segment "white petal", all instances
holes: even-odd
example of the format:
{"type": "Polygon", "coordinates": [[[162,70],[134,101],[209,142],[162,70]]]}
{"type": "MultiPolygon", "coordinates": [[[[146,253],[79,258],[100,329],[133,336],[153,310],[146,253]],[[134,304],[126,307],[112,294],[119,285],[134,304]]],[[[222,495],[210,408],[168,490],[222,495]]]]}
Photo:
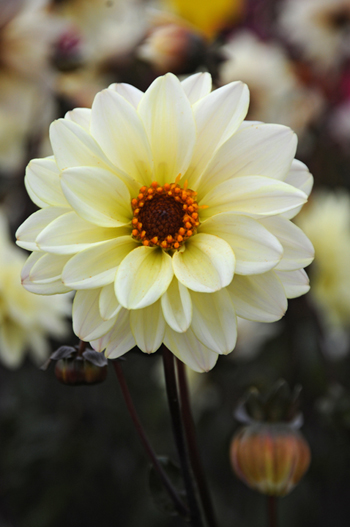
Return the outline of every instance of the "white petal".
{"type": "Polygon", "coordinates": [[[212,188],[202,199],[199,203],[209,207],[200,211],[200,218],[203,220],[223,212],[235,212],[248,215],[254,217],[273,215],[286,211],[301,205],[307,201],[307,197],[305,193],[286,183],[270,178],[259,176],[248,176],[234,178],[212,188]]]}
{"type": "Polygon", "coordinates": [[[37,205],[40,208],[45,208],[49,207],[48,203],[45,202],[41,200],[37,194],[34,191],[30,184],[29,185],[28,179],[25,179],[24,181],[26,190],[29,196],[33,203],[37,205]]]}
{"type": "Polygon", "coordinates": [[[167,327],[164,339],[164,343],[171,352],[180,360],[193,370],[199,372],[206,372],[212,369],[216,363],[219,355],[202,344],[195,336],[191,329],[189,329],[184,333],[178,333],[167,327]]]}
{"type": "Polygon", "coordinates": [[[30,292],[38,294],[46,295],[59,294],[67,292],[71,290],[63,284],[60,278],[49,282],[45,282],[35,283],[31,280],[30,275],[33,268],[45,255],[41,252],[33,252],[28,258],[25,263],[22,269],[21,276],[21,281],[24,288],[30,292]]]}
{"type": "Polygon", "coordinates": [[[215,216],[204,222],[199,228],[199,232],[215,235],[224,240],[230,245],[235,255],[236,261],[235,273],[239,274],[260,274],[269,270],[275,267],[281,259],[283,252],[282,246],[278,239],[258,222],[250,217],[240,215],[233,213],[223,213],[215,216]]]}
{"type": "Polygon", "coordinates": [[[165,292],[161,298],[161,303],[164,317],[167,323],[174,331],[180,332],[184,332],[190,327],[192,316],[192,306],[191,297],[187,288],[184,286],[174,277],[166,292],[165,292]]]}
{"type": "Polygon", "coordinates": [[[166,326],[161,307],[160,301],[158,301],[143,309],[131,310],[130,315],[130,326],[136,342],[136,344],[144,353],[152,353],[158,350],[163,341],[166,326]]]}
{"type": "MultiPolygon", "coordinates": [[[[313,185],[314,180],[312,175],[305,164],[295,159],[292,164],[291,168],[285,180],[285,182],[301,190],[308,196],[311,192],[313,185]]],[[[293,218],[301,210],[301,205],[289,211],[284,213],[283,216],[289,219],[293,218]]]]}
{"type": "Polygon", "coordinates": [[[193,314],[191,328],[196,337],[205,345],[210,349],[220,354],[228,354],[233,350],[236,344],[237,336],[237,324],[234,306],[228,291],[225,288],[211,294],[190,292],[193,305],[193,314]]]}
{"type": "Polygon", "coordinates": [[[314,250],[312,244],[302,230],[290,221],[282,217],[274,217],[261,219],[260,222],[275,236],[276,236],[283,246],[283,257],[276,267],[276,270],[287,271],[293,271],[309,265],[312,261],[314,257],[314,250]]]}
{"type": "Polygon", "coordinates": [[[114,359],[123,355],[136,345],[135,340],[132,334],[129,321],[130,311],[128,310],[122,309],[118,315],[114,327],[106,334],[99,339],[89,342],[96,351],[101,351],[105,350],[105,356],[110,359],[114,359]]]}
{"type": "Polygon", "coordinates": [[[91,132],[105,153],[114,164],[142,184],[150,184],[152,177],[153,168],[152,161],[152,154],[145,130],[137,112],[134,107],[117,92],[106,88],[95,97],[92,109],[91,132]]]}
{"type": "Polygon", "coordinates": [[[173,277],[173,273],[171,257],[160,249],[140,246],[129,253],[120,265],[118,269],[115,284],[118,301],[127,309],[140,309],[152,304],[158,300],[167,289],[173,277]]]}
{"type": "Polygon", "coordinates": [[[203,172],[214,153],[226,140],[234,134],[242,122],[248,109],[249,99],[249,92],[247,86],[240,82],[234,82],[215,90],[205,97],[202,98],[193,105],[193,109],[197,128],[197,140],[190,167],[186,176],[188,178],[190,188],[196,188],[196,184],[200,176],[203,172]]]}
{"type": "Polygon", "coordinates": [[[296,151],[297,138],[290,128],[281,125],[265,124],[260,124],[240,130],[224,143],[210,162],[200,181],[199,189],[201,197],[213,187],[233,177],[240,177],[254,175],[264,176],[284,180],[287,175],[296,151]]]}
{"type": "Polygon", "coordinates": [[[116,92],[120,95],[131,104],[136,110],[143,95],[142,91],[131,85],[126,83],[113,83],[107,88],[116,92]]]}
{"type": "Polygon", "coordinates": [[[81,340],[90,341],[101,337],[111,329],[115,323],[116,317],[104,322],[99,313],[99,300],[100,289],[92,289],[94,290],[81,291],[77,291],[73,303],[73,329],[75,333],[81,340]]]}
{"type": "Polygon", "coordinates": [[[170,73],[156,79],[145,93],[139,105],[138,110],[147,132],[152,151],[154,163],[154,179],[162,186],[165,182],[173,182],[179,173],[184,174],[189,166],[196,138],[196,132],[194,119],[189,101],[185,94],[177,77],[170,73]]]}
{"type": "Polygon", "coordinates": [[[63,254],[73,254],[83,250],[95,244],[121,236],[130,233],[130,228],[107,228],[99,227],[87,222],[81,218],[73,211],[64,214],[49,224],[40,234],[37,238],[37,243],[41,250],[54,253],[63,254]]]}
{"type": "Polygon", "coordinates": [[[62,174],[61,179],[62,188],[65,195],[70,204],[79,215],[87,221],[103,227],[118,227],[130,223],[132,217],[131,200],[129,191],[124,182],[111,172],[100,168],[92,167],[78,167],[65,170],[62,174]]]}
{"type": "Polygon", "coordinates": [[[69,208],[69,205],[61,189],[59,176],[60,172],[53,157],[49,157],[42,159],[35,159],[30,162],[26,169],[25,182],[27,188],[29,187],[32,191],[41,201],[45,203],[45,206],[49,205],[69,208]]]}
{"type": "Polygon", "coordinates": [[[89,131],[90,129],[91,113],[91,109],[89,108],[76,108],[66,113],[64,118],[68,120],[72,121],[84,128],[85,130],[89,131]]]}
{"type": "Polygon", "coordinates": [[[189,76],[181,82],[182,87],[188,98],[191,104],[193,104],[203,97],[207,95],[211,92],[212,86],[212,82],[211,75],[206,72],[201,72],[189,76]]]}
{"type": "Polygon", "coordinates": [[[306,273],[303,269],[299,269],[299,270],[287,272],[283,271],[274,271],[283,284],[287,298],[295,298],[300,296],[308,292],[310,288],[309,281],[308,277],[306,273]]]}
{"type": "Polygon", "coordinates": [[[99,298],[99,309],[101,317],[105,320],[108,320],[117,315],[122,308],[117,299],[115,294],[114,287],[114,283],[102,287],[101,292],[99,298]]]}
{"type": "Polygon", "coordinates": [[[233,277],[235,265],[235,258],[232,250],[228,243],[216,236],[209,234],[199,233],[189,239],[186,243],[185,250],[175,252],[173,256],[173,264],[174,272],[178,280],[186,287],[194,291],[209,293],[216,291],[228,285],[231,281],[233,277]]]}
{"type": "Polygon", "coordinates": [[[96,246],[90,247],[77,254],[71,258],[63,269],[62,278],[63,283],[67,286],[76,289],[89,289],[104,286],[114,282],[117,268],[125,257],[134,249],[139,245],[129,236],[122,236],[115,239],[106,241],[96,246]]]}
{"type": "Polygon", "coordinates": [[[235,275],[234,279],[231,284],[227,288],[230,294],[236,310],[236,314],[241,317],[249,320],[265,322],[272,322],[280,319],[284,314],[287,308],[287,302],[283,286],[272,270],[260,275],[245,276],[235,275]]]}
{"type": "Polygon", "coordinates": [[[30,270],[29,278],[32,282],[41,283],[48,283],[53,282],[61,278],[63,268],[71,256],[69,255],[55,255],[47,253],[38,253],[42,256],[36,262],[30,270]]]}
{"type": "Polygon", "coordinates": [[[52,147],[58,167],[62,170],[72,167],[87,166],[93,166],[108,169],[113,169],[113,167],[102,151],[98,144],[89,132],[76,123],[68,119],[60,119],[53,122],[50,127],[50,138],[52,147]]]}
{"type": "Polygon", "coordinates": [[[30,251],[38,250],[36,239],[41,232],[52,222],[56,219],[66,214],[70,209],[55,207],[48,207],[32,214],[18,229],[16,233],[17,243],[19,246],[30,251]]]}

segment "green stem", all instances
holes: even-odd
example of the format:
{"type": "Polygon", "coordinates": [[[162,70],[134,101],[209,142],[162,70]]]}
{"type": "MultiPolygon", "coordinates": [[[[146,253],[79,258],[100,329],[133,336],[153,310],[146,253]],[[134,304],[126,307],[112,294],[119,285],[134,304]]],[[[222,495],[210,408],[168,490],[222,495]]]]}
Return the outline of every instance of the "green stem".
{"type": "Polygon", "coordinates": [[[173,354],[163,345],[163,362],[169,408],[172,421],[172,425],[174,437],[176,444],[180,462],[190,511],[190,518],[192,527],[204,527],[198,502],[187,451],[181,414],[176,379],[173,354]]]}
{"type": "Polygon", "coordinates": [[[140,421],[127,386],[120,362],[116,359],[115,361],[111,361],[115,370],[121,389],[127,408],[134,424],[137,432],[148,456],[173,502],[176,509],[181,516],[188,518],[189,511],[179,496],[165,472],[152,448],[140,421]]]}

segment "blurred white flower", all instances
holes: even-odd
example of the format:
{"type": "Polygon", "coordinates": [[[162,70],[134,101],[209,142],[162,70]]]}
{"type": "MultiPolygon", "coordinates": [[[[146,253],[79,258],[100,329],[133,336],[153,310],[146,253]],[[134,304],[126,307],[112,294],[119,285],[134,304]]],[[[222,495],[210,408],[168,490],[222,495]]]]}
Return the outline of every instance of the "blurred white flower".
{"type": "Polygon", "coordinates": [[[0,210],[0,361],[8,368],[18,368],[24,359],[27,351],[38,366],[42,365],[47,358],[50,351],[48,337],[60,339],[67,334],[69,327],[65,320],[66,316],[70,315],[71,307],[71,299],[65,295],[58,295],[54,297],[44,297],[31,294],[22,287],[20,277],[21,270],[26,259],[25,252],[17,248],[9,238],[7,221],[4,214],[0,210]]]}
{"type": "Polygon", "coordinates": [[[314,245],[316,258],[310,270],[310,277],[312,285],[310,296],[321,315],[322,320],[326,331],[327,347],[333,346],[335,354],[341,355],[342,350],[346,350],[348,338],[344,340],[345,335],[342,330],[349,332],[350,324],[350,194],[344,189],[338,189],[338,192],[322,191],[315,192],[309,204],[297,219],[297,223],[306,233],[314,245]]]}
{"type": "Polygon", "coordinates": [[[26,186],[31,198],[41,209],[28,218],[17,231],[18,245],[33,251],[22,271],[23,285],[30,291],[46,294],[77,290],[73,306],[73,329],[82,340],[89,341],[97,351],[106,350],[106,357],[117,358],[136,345],[146,353],[155,352],[163,342],[181,360],[196,371],[209,371],[220,355],[230,353],[235,346],[237,334],[236,315],[256,321],[271,322],[281,318],[287,308],[287,299],[302,295],[310,289],[304,268],[314,259],[312,245],[302,231],[290,221],[299,211],[311,190],[313,178],[304,164],[294,159],[297,141],[295,134],[286,126],[243,122],[249,104],[249,91],[243,83],[235,82],[211,92],[211,76],[205,73],[191,76],[181,83],[172,73],[157,78],[144,93],[127,84],[115,84],[97,95],[91,109],[76,109],[52,124],[50,133],[54,157],[32,160],[27,169],[26,186]]]}
{"type": "Polygon", "coordinates": [[[49,60],[53,42],[59,33],[59,27],[46,11],[46,0],[2,0],[0,7],[0,171],[4,174],[10,174],[22,168],[25,158],[28,140],[34,137],[39,141],[53,118],[52,84],[53,80],[49,64],[49,60]]]}
{"type": "Polygon", "coordinates": [[[321,71],[332,70],[341,64],[345,58],[349,56],[350,34],[350,0],[286,0],[281,5],[281,9],[279,21],[281,29],[281,34],[298,47],[304,57],[309,60],[321,71]]]}
{"type": "Polygon", "coordinates": [[[56,3],[52,11],[53,15],[66,25],[57,44],[56,51],[57,67],[63,71],[57,78],[56,89],[60,94],[73,100],[74,104],[80,106],[91,106],[95,94],[115,79],[115,72],[120,65],[124,65],[136,46],[145,35],[147,24],[147,19],[145,15],[145,4],[140,0],[65,0],[56,3]]]}
{"type": "Polygon", "coordinates": [[[240,80],[248,84],[251,95],[251,100],[248,118],[259,121],[279,123],[291,127],[299,136],[306,127],[318,116],[323,107],[323,99],[319,92],[303,86],[297,77],[291,63],[284,50],[279,44],[263,42],[253,33],[249,31],[242,31],[233,37],[222,49],[226,58],[219,69],[220,84],[226,84],[235,80],[240,80]]]}

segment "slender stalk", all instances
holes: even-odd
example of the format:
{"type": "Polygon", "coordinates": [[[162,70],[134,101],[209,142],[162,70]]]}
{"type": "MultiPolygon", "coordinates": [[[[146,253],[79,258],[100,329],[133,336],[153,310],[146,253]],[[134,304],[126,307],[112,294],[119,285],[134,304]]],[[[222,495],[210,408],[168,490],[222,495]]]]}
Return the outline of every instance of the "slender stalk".
{"type": "Polygon", "coordinates": [[[277,500],[275,496],[268,496],[267,499],[268,522],[268,527],[278,527],[277,516],[277,500]]]}
{"type": "Polygon", "coordinates": [[[207,482],[201,461],[196,438],[196,433],[191,411],[188,385],[186,377],[185,365],[178,359],[176,359],[182,415],[189,453],[191,465],[198,488],[204,513],[207,521],[208,527],[217,527],[214,510],[207,482]]]}
{"type": "Polygon", "coordinates": [[[173,501],[175,507],[179,514],[184,517],[188,517],[189,511],[179,496],[161,465],[154,452],[147,437],[137,413],[125,380],[120,362],[117,360],[112,361],[121,389],[125,402],[137,432],[148,456],[169,495],[173,501]]]}
{"type": "Polygon", "coordinates": [[[177,448],[183,476],[190,512],[190,518],[192,527],[204,527],[194,485],[188,454],[186,446],[183,425],[181,415],[176,379],[173,354],[163,345],[163,361],[168,401],[172,422],[173,433],[177,448]]]}
{"type": "Polygon", "coordinates": [[[78,356],[82,356],[82,355],[86,348],[87,344],[88,343],[82,340],[80,340],[78,350],[78,356]]]}

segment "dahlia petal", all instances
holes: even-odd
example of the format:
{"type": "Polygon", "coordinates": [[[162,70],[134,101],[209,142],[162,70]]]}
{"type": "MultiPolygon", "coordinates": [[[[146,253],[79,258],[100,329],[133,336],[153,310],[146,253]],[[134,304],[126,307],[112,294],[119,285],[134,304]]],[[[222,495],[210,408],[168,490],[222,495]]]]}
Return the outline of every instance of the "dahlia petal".
{"type": "Polygon", "coordinates": [[[257,221],[252,218],[232,213],[223,213],[210,218],[201,225],[198,230],[205,233],[215,235],[224,240],[230,245],[235,255],[236,261],[235,273],[244,275],[249,274],[261,274],[275,267],[282,258],[283,250],[282,246],[278,239],[257,221]]]}
{"type": "Polygon", "coordinates": [[[192,106],[195,118],[197,131],[197,141],[193,154],[190,167],[186,175],[190,188],[196,188],[198,180],[215,152],[222,144],[234,134],[242,122],[247,112],[249,103],[249,92],[247,86],[240,82],[234,82],[215,90],[208,95],[202,98],[192,106]]]}
{"type": "Polygon", "coordinates": [[[24,352],[26,344],[26,337],[22,328],[21,328],[15,323],[8,322],[0,327],[0,338],[1,360],[7,368],[13,369],[18,368],[24,359],[24,352]]]}
{"type": "Polygon", "coordinates": [[[114,287],[114,283],[102,287],[101,292],[99,298],[99,309],[101,317],[105,320],[108,320],[115,316],[119,313],[122,308],[117,299],[115,294],[114,287]]]}
{"type": "Polygon", "coordinates": [[[121,309],[114,326],[110,331],[100,338],[96,340],[90,341],[91,346],[97,351],[101,351],[105,350],[105,356],[110,359],[115,359],[123,355],[136,345],[135,340],[131,331],[129,317],[130,319],[130,311],[125,309],[121,309]]]}
{"type": "Polygon", "coordinates": [[[274,271],[270,271],[259,275],[244,276],[236,275],[227,289],[230,294],[235,307],[237,316],[250,320],[265,322],[272,322],[280,319],[284,314],[287,308],[287,301],[283,286],[274,273],[274,271]]]}
{"type": "Polygon", "coordinates": [[[70,255],[53,255],[48,253],[44,253],[44,254],[40,252],[41,256],[35,263],[30,270],[29,277],[32,282],[41,283],[49,283],[61,279],[62,272],[63,268],[67,262],[71,257],[70,255]]]}
{"type": "Polygon", "coordinates": [[[295,298],[303,295],[308,292],[310,288],[309,281],[308,277],[306,273],[302,268],[298,270],[288,272],[284,271],[274,271],[275,273],[282,283],[285,291],[287,298],[295,298]]]}
{"type": "Polygon", "coordinates": [[[103,227],[119,227],[129,223],[132,217],[131,202],[129,190],[123,181],[109,171],[95,167],[78,167],[64,170],[61,177],[61,183],[63,191],[67,199],[78,215],[87,221],[103,227]]]}
{"type": "Polygon", "coordinates": [[[283,257],[276,267],[276,270],[287,271],[293,271],[308,266],[312,261],[314,257],[314,249],[312,244],[302,230],[290,221],[283,217],[274,217],[261,219],[260,222],[279,240],[283,247],[283,257]]]}
{"type": "Polygon", "coordinates": [[[202,221],[217,214],[224,212],[235,212],[248,215],[256,218],[260,216],[275,215],[294,208],[301,205],[307,201],[307,197],[305,193],[286,183],[270,178],[259,176],[248,176],[234,178],[215,187],[205,195],[199,203],[204,204],[209,206],[201,211],[201,217],[202,221]]]}
{"type": "Polygon", "coordinates": [[[82,340],[87,341],[94,340],[101,337],[111,329],[115,323],[117,317],[114,317],[108,321],[104,321],[99,314],[99,301],[100,289],[95,289],[91,290],[77,291],[73,303],[73,310],[72,314],[73,320],[73,329],[76,335],[82,340]]]}
{"type": "Polygon", "coordinates": [[[27,178],[26,180],[25,178],[24,182],[26,190],[32,202],[40,208],[45,208],[49,207],[48,203],[45,202],[41,200],[37,194],[34,191],[30,185],[27,178]]]}
{"type": "Polygon", "coordinates": [[[195,336],[192,330],[188,329],[185,333],[178,333],[167,327],[164,339],[164,343],[171,352],[180,360],[193,370],[199,372],[206,372],[212,369],[215,365],[218,359],[219,355],[202,344],[195,336]]]}
{"type": "Polygon", "coordinates": [[[38,249],[36,239],[41,232],[56,219],[66,214],[70,210],[66,208],[56,207],[47,207],[32,214],[18,229],[16,233],[17,243],[19,246],[30,251],[34,251],[38,249]]]}
{"type": "Polygon", "coordinates": [[[96,139],[107,156],[117,168],[118,167],[131,176],[141,184],[150,184],[153,171],[152,155],[146,132],[144,128],[141,120],[135,108],[116,91],[108,89],[101,92],[96,96],[92,106],[91,133],[96,139]]]}
{"type": "Polygon", "coordinates": [[[217,237],[210,234],[199,233],[189,239],[186,243],[185,250],[176,252],[173,256],[173,266],[175,275],[182,284],[189,289],[194,291],[206,293],[212,293],[228,285],[232,280],[235,267],[235,257],[231,248],[227,242],[217,237]]]}
{"type": "Polygon", "coordinates": [[[27,259],[22,269],[21,276],[21,282],[25,289],[30,292],[43,295],[62,294],[70,291],[71,289],[65,286],[60,278],[47,282],[34,283],[31,278],[30,274],[33,268],[45,255],[41,252],[33,252],[27,259]]]}
{"type": "MultiPolygon", "coordinates": [[[[313,185],[314,180],[312,175],[309,171],[306,165],[298,160],[293,160],[290,170],[285,180],[285,182],[301,190],[308,196],[311,192],[313,185]]],[[[297,214],[298,214],[302,206],[298,206],[283,214],[283,216],[289,219],[293,218],[297,214]]]]}
{"type": "Polygon", "coordinates": [[[193,313],[191,327],[196,337],[205,345],[210,349],[219,354],[228,354],[233,350],[236,344],[237,336],[237,324],[234,306],[229,293],[225,288],[212,294],[191,292],[191,297],[193,305],[193,313]]]}
{"type": "Polygon", "coordinates": [[[62,170],[73,167],[88,166],[93,166],[108,169],[113,169],[113,167],[95,140],[89,132],[75,122],[68,119],[60,119],[53,122],[50,127],[50,139],[52,147],[58,167],[62,170]]]}
{"type": "Polygon", "coordinates": [[[80,218],[74,211],[68,213],[66,208],[65,213],[52,221],[45,227],[37,237],[37,243],[40,249],[44,251],[60,254],[72,254],[76,253],[101,242],[125,235],[130,233],[130,228],[125,227],[119,228],[108,228],[98,227],[80,218]]]}
{"type": "Polygon", "coordinates": [[[61,189],[59,176],[60,172],[53,157],[48,157],[43,159],[35,159],[30,162],[26,169],[25,182],[26,188],[30,188],[34,194],[47,207],[48,205],[60,207],[70,207],[61,189]]]}
{"type": "Polygon", "coordinates": [[[169,73],[162,77],[158,77],[151,85],[145,93],[138,107],[138,112],[141,117],[147,132],[152,151],[154,163],[154,179],[161,185],[175,180],[179,173],[184,174],[189,166],[196,138],[196,132],[194,119],[189,100],[186,96],[177,77],[169,73]]]}
{"type": "Polygon", "coordinates": [[[91,114],[91,109],[89,108],[76,108],[72,110],[67,112],[64,117],[66,119],[74,122],[82,127],[89,132],[90,128],[91,114]]]}
{"type": "Polygon", "coordinates": [[[150,305],[157,301],[167,289],[173,277],[173,273],[171,257],[160,249],[140,246],[129,253],[124,259],[120,265],[117,272],[115,284],[118,301],[127,309],[140,309],[150,305]]]}
{"type": "Polygon", "coordinates": [[[104,286],[114,282],[117,268],[124,258],[134,249],[139,245],[129,236],[121,236],[115,239],[109,240],[95,246],[86,249],[80,252],[71,258],[65,266],[62,273],[62,281],[67,286],[76,289],[90,289],[104,286]]]}
{"type": "Polygon", "coordinates": [[[166,326],[161,307],[160,301],[158,301],[145,308],[131,311],[130,314],[130,322],[131,330],[135,339],[136,344],[144,353],[155,353],[161,345],[163,341],[166,326]]]}
{"type": "Polygon", "coordinates": [[[240,130],[226,141],[217,151],[207,167],[200,181],[199,189],[201,197],[213,187],[233,177],[239,177],[255,175],[270,177],[275,179],[284,180],[287,175],[296,151],[297,138],[290,128],[285,126],[262,123],[255,126],[248,127],[240,130]]]}
{"type": "Polygon", "coordinates": [[[212,82],[211,75],[206,72],[201,72],[189,76],[181,82],[182,87],[187,96],[189,100],[191,105],[195,103],[200,99],[210,93],[212,88],[212,82]]]}
{"type": "Polygon", "coordinates": [[[143,95],[143,92],[135,87],[127,83],[113,83],[107,88],[116,92],[120,95],[132,105],[136,110],[143,95]]]}
{"type": "Polygon", "coordinates": [[[191,297],[187,288],[184,286],[174,277],[168,288],[161,298],[161,303],[164,317],[166,322],[174,331],[181,332],[186,332],[191,323],[192,315],[192,306],[191,297]]]}

